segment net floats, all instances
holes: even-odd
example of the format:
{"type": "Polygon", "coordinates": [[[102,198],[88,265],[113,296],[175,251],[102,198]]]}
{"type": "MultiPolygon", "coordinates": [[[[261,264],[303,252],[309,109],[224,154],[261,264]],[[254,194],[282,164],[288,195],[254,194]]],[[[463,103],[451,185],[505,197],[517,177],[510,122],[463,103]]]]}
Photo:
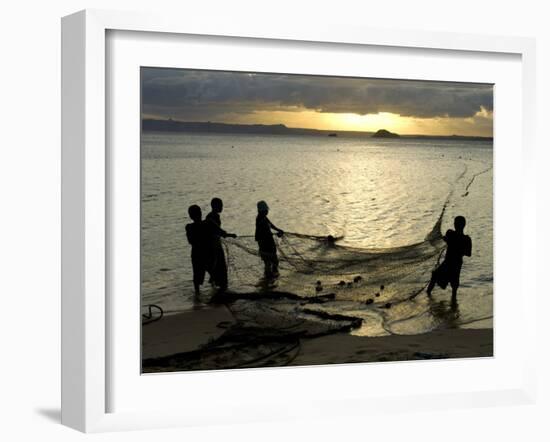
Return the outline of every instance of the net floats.
{"type": "MultiPolygon", "coordinates": [[[[346,286],[349,288],[353,287],[354,282],[355,284],[359,283],[363,281],[363,277],[359,275],[353,278],[353,282],[351,281],[347,282],[343,280],[341,280],[336,284],[340,287],[344,287],[346,286]]],[[[318,283],[320,283],[319,280],[318,283]]]]}

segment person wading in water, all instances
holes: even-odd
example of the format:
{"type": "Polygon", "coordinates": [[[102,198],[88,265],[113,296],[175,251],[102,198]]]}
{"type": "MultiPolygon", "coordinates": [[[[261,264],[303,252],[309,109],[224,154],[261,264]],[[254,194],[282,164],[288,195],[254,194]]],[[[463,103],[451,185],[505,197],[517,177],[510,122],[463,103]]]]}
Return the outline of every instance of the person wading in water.
{"type": "Polygon", "coordinates": [[[443,238],[447,244],[447,251],[443,262],[432,272],[432,276],[427,288],[427,295],[430,297],[435,284],[439,285],[442,289],[446,289],[447,285],[451,284],[452,294],[451,302],[453,306],[457,306],[457,293],[460,283],[460,275],[464,256],[471,257],[472,247],[472,242],[470,237],[464,234],[464,230],[466,223],[464,216],[457,216],[454,220],[454,224],[455,230],[449,229],[443,238]]]}
{"type": "Polygon", "coordinates": [[[208,224],[210,232],[211,248],[210,252],[211,256],[212,269],[211,272],[212,281],[219,289],[221,293],[228,289],[228,276],[227,267],[224,250],[221,242],[221,238],[237,238],[236,234],[229,233],[221,228],[221,219],[220,215],[223,210],[223,201],[219,198],[213,198],[211,201],[211,212],[206,216],[205,220],[208,224]]]}
{"type": "Polygon", "coordinates": [[[258,201],[257,206],[258,214],[256,218],[255,240],[258,244],[260,256],[264,263],[264,275],[267,280],[279,276],[278,266],[279,262],[277,255],[277,251],[275,242],[273,238],[272,229],[276,231],[278,236],[282,236],[284,232],[273,224],[268,218],[269,208],[265,201],[258,201]]]}
{"type": "Polygon", "coordinates": [[[188,209],[188,213],[193,222],[185,225],[187,239],[192,248],[191,251],[191,257],[193,273],[193,281],[196,299],[200,294],[200,287],[204,281],[206,271],[210,272],[211,268],[209,261],[209,240],[208,225],[202,219],[202,213],[201,208],[197,205],[191,205],[188,209]]]}

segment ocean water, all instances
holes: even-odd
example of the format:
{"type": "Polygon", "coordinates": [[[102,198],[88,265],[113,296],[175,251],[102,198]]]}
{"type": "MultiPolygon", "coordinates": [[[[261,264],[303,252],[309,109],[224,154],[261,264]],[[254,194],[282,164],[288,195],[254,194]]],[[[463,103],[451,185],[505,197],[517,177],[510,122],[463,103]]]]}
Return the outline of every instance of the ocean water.
{"type": "Polygon", "coordinates": [[[158,304],[169,314],[200,307],[193,299],[190,247],[185,236],[188,205],[199,204],[206,216],[212,196],[224,200],[223,228],[240,236],[237,240],[225,242],[228,257],[230,290],[254,292],[263,270],[260,258],[253,254],[256,202],[263,199],[270,205],[270,220],[284,231],[308,235],[279,240],[280,254],[287,253],[290,260],[281,262],[282,276],[279,289],[294,291],[301,295],[316,294],[314,280],[323,280],[323,293],[336,293],[336,300],[321,307],[332,313],[343,313],[363,318],[365,324],[353,333],[362,335],[407,334],[421,333],[440,327],[492,328],[493,308],[493,151],[491,142],[423,139],[380,139],[347,137],[227,135],[144,133],[142,137],[141,253],[142,305],[158,304]],[[465,233],[471,236],[473,244],[472,258],[464,258],[458,309],[450,308],[450,288],[445,291],[436,288],[432,300],[421,293],[411,302],[407,295],[423,288],[443,249],[441,234],[451,227],[456,214],[467,218],[465,233]],[[309,265],[308,256],[319,263],[321,239],[329,235],[341,237],[336,248],[322,254],[326,271],[296,273],[300,259],[309,265]],[[347,282],[354,275],[360,275],[365,282],[343,291],[337,284],[342,280],[347,282]],[[380,308],[387,302],[392,302],[392,309],[380,308]],[[435,227],[440,237],[429,237],[435,227]],[[370,305],[364,303],[369,296],[376,301],[370,305]],[[375,288],[384,283],[384,291],[375,288]]]}

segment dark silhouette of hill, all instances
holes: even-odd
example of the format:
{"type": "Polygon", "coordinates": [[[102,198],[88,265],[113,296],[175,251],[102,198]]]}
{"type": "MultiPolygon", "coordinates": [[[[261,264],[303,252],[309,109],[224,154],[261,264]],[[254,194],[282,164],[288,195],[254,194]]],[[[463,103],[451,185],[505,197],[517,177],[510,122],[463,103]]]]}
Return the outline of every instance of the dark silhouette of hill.
{"type": "Polygon", "coordinates": [[[400,136],[399,134],[395,133],[389,131],[384,129],[381,129],[372,135],[372,137],[377,138],[399,138],[400,136]]]}
{"type": "Polygon", "coordinates": [[[353,137],[404,138],[420,138],[450,140],[468,140],[493,141],[492,137],[465,136],[455,135],[443,135],[439,136],[425,135],[401,135],[382,129],[376,132],[323,130],[303,128],[290,128],[283,124],[266,125],[262,124],[239,124],[212,122],[186,122],[169,119],[168,120],[154,119],[142,119],[142,131],[147,132],[209,133],[212,134],[246,134],[269,135],[304,135],[329,136],[334,137],[338,136],[353,137]]]}
{"type": "Polygon", "coordinates": [[[260,124],[239,124],[208,122],[186,122],[171,120],[142,119],[142,130],[146,132],[175,132],[208,133],[254,134],[279,135],[302,135],[335,136],[332,134],[351,136],[371,136],[373,132],[345,131],[335,131],[301,128],[290,128],[283,124],[268,125],[260,124]]]}

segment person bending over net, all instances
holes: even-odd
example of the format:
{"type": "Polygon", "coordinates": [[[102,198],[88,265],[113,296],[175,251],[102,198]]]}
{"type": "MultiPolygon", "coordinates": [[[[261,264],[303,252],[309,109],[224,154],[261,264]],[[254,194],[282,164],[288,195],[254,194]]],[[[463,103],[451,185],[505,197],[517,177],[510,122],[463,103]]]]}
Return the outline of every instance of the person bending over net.
{"type": "Polygon", "coordinates": [[[201,208],[197,205],[191,205],[188,209],[188,213],[193,222],[186,225],[186,233],[187,239],[191,247],[191,258],[193,273],[193,281],[196,298],[200,295],[200,287],[204,282],[206,270],[210,272],[209,257],[209,239],[208,226],[202,219],[202,213],[201,208]]]}
{"type": "Polygon", "coordinates": [[[226,290],[228,286],[228,278],[227,267],[224,250],[221,242],[221,238],[236,238],[237,234],[228,233],[221,228],[221,219],[220,214],[223,210],[223,201],[219,198],[213,198],[211,201],[211,212],[207,215],[205,220],[208,223],[209,229],[211,248],[210,250],[212,267],[211,273],[212,281],[222,292],[226,290]]]}
{"type": "Polygon", "coordinates": [[[470,236],[464,234],[464,230],[466,223],[464,216],[457,216],[454,220],[454,224],[455,230],[449,229],[443,238],[447,244],[446,254],[443,263],[432,272],[432,276],[427,288],[427,295],[430,297],[435,284],[439,285],[442,289],[446,289],[447,285],[450,284],[452,289],[452,305],[457,306],[457,292],[460,281],[460,274],[464,256],[471,257],[472,243],[470,236]]]}
{"type": "Polygon", "coordinates": [[[256,220],[255,239],[258,244],[260,256],[264,263],[265,268],[264,273],[265,278],[273,278],[279,276],[278,266],[279,262],[277,255],[277,251],[275,242],[273,238],[272,229],[276,231],[278,236],[282,236],[284,232],[272,223],[267,216],[269,212],[269,207],[265,201],[258,201],[257,206],[258,214],[256,220]]]}

